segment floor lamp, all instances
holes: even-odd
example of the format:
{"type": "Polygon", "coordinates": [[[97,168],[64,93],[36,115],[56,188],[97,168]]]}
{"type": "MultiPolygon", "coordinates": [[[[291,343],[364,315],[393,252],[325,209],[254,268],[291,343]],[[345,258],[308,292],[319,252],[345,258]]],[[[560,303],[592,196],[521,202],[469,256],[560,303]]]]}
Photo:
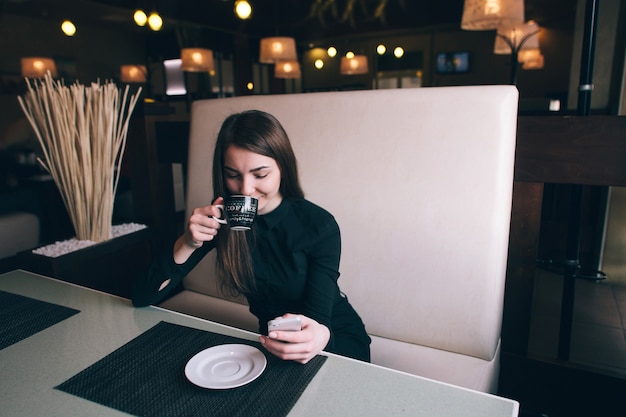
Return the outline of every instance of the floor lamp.
{"type": "Polygon", "coordinates": [[[539,49],[539,42],[538,38],[539,28],[535,22],[530,22],[509,26],[497,27],[496,40],[494,50],[494,54],[511,54],[511,66],[510,85],[516,85],[517,70],[519,65],[519,60],[520,52],[532,49],[539,49]]]}

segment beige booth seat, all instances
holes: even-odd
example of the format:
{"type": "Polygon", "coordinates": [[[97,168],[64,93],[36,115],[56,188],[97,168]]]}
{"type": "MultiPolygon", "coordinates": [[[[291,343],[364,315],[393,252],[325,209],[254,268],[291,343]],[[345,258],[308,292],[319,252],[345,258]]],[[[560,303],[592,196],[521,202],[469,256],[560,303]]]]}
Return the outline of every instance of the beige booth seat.
{"type": "MultiPolygon", "coordinates": [[[[372,338],[372,361],[376,364],[481,391],[493,392],[497,389],[501,327],[512,192],[518,93],[513,86],[470,86],[257,96],[198,101],[192,107],[188,175],[187,212],[198,206],[209,204],[212,196],[211,163],[216,136],[223,119],[231,113],[255,108],[274,114],[286,128],[298,159],[302,182],[307,198],[334,213],[343,234],[339,285],[362,317],[372,338]]],[[[163,303],[166,307],[256,331],[256,319],[248,313],[247,306],[222,299],[213,280],[213,260],[209,256],[185,280],[186,291],[163,303]]]]}

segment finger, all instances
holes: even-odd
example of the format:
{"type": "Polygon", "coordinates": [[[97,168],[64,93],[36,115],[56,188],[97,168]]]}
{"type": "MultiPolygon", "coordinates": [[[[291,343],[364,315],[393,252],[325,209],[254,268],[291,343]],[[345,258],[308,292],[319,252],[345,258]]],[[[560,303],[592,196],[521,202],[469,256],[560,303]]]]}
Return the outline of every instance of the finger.
{"type": "Polygon", "coordinates": [[[301,343],[306,341],[305,336],[301,331],[281,331],[275,330],[277,331],[271,331],[268,336],[271,339],[278,340],[283,342],[292,343],[301,343]]]}
{"type": "Polygon", "coordinates": [[[279,350],[273,351],[269,350],[273,355],[283,360],[290,361],[294,361],[299,363],[304,364],[311,360],[315,355],[310,352],[295,352],[291,353],[291,352],[286,353],[279,350]]]}
{"type": "Polygon", "coordinates": [[[202,217],[207,218],[211,218],[214,216],[218,218],[222,217],[222,211],[221,207],[217,207],[217,205],[223,205],[223,200],[220,196],[212,205],[209,205],[195,208],[192,212],[191,218],[192,217],[200,219],[202,217]]]}
{"type": "MultiPolygon", "coordinates": [[[[293,355],[293,357],[302,357],[303,355],[307,355],[311,353],[311,344],[307,342],[288,342],[283,340],[277,339],[270,339],[269,337],[265,337],[264,344],[268,350],[272,351],[272,353],[283,355],[293,355]]],[[[282,332],[285,333],[290,333],[288,332],[282,332]]]]}
{"type": "Polygon", "coordinates": [[[198,224],[209,227],[214,226],[219,224],[214,218],[213,216],[219,217],[221,213],[219,208],[211,206],[206,207],[198,208],[193,211],[189,219],[190,223],[198,224]]]}
{"type": "Polygon", "coordinates": [[[220,227],[219,223],[212,219],[209,220],[206,216],[200,216],[200,218],[192,216],[189,221],[188,227],[188,233],[187,233],[189,237],[188,241],[196,242],[196,247],[198,244],[197,242],[211,241],[216,236],[220,227]]]}
{"type": "Polygon", "coordinates": [[[192,240],[198,242],[210,241],[214,239],[217,234],[217,229],[213,228],[196,225],[189,225],[189,234],[192,240]]]}
{"type": "Polygon", "coordinates": [[[316,354],[307,349],[305,344],[296,344],[286,343],[270,339],[264,336],[260,336],[260,341],[267,351],[280,359],[294,361],[303,364],[308,363],[316,354]]]}
{"type": "Polygon", "coordinates": [[[219,223],[213,219],[202,215],[193,215],[189,220],[188,228],[193,232],[207,233],[211,233],[211,230],[215,230],[219,229],[219,223]]]}
{"type": "Polygon", "coordinates": [[[206,227],[214,229],[219,229],[221,225],[217,219],[221,218],[223,214],[220,207],[212,206],[205,206],[194,209],[189,219],[189,224],[195,224],[206,227]]]}

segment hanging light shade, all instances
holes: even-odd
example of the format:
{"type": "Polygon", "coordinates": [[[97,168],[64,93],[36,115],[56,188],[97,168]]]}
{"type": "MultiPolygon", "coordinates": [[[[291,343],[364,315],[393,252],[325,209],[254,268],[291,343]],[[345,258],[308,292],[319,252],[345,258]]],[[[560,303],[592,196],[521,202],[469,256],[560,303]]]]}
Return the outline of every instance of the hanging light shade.
{"type": "Polygon", "coordinates": [[[520,51],[518,55],[518,62],[522,64],[522,68],[526,70],[541,69],[544,67],[544,57],[539,48],[533,49],[528,49],[520,51]]]}
{"type": "Polygon", "coordinates": [[[462,17],[461,28],[465,30],[492,30],[505,25],[511,26],[520,23],[524,22],[524,0],[465,0],[462,17]]]}
{"type": "Polygon", "coordinates": [[[211,72],[215,70],[214,62],[213,51],[209,49],[199,48],[183,48],[181,51],[181,58],[182,62],[181,67],[181,71],[192,72],[211,72]]]}
{"type": "Polygon", "coordinates": [[[274,63],[278,61],[297,61],[297,56],[295,42],[295,38],[285,37],[270,37],[268,38],[262,38],[260,44],[260,53],[259,62],[264,63],[274,63]]]}
{"type": "Polygon", "coordinates": [[[512,54],[511,45],[513,45],[519,51],[530,49],[539,49],[539,35],[538,37],[539,27],[535,22],[529,21],[528,23],[499,27],[494,45],[494,54],[512,54]]]}
{"type": "Polygon", "coordinates": [[[57,70],[55,62],[52,58],[38,57],[26,57],[21,59],[21,76],[28,78],[43,78],[48,71],[50,71],[52,78],[57,77],[57,70]]]}
{"type": "Polygon", "coordinates": [[[120,78],[122,82],[129,83],[145,83],[147,80],[147,69],[145,65],[121,65],[120,70],[120,78]]]}
{"type": "Polygon", "coordinates": [[[369,72],[367,56],[363,55],[354,55],[353,57],[349,58],[345,56],[341,58],[340,69],[340,73],[346,75],[350,75],[365,74],[369,72]]]}
{"type": "Polygon", "coordinates": [[[277,78],[292,79],[301,77],[301,72],[300,65],[298,61],[279,61],[275,63],[275,71],[274,76],[277,78]]]}

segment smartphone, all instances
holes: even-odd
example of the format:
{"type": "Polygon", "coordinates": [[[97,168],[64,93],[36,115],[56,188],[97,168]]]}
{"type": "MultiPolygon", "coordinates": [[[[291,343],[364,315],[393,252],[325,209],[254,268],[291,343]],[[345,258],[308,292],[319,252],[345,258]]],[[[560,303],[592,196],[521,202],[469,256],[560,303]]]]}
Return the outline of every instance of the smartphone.
{"type": "Polygon", "coordinates": [[[276,330],[281,331],[301,331],[301,318],[298,316],[291,316],[293,317],[279,318],[275,319],[268,322],[268,332],[276,330]]]}

